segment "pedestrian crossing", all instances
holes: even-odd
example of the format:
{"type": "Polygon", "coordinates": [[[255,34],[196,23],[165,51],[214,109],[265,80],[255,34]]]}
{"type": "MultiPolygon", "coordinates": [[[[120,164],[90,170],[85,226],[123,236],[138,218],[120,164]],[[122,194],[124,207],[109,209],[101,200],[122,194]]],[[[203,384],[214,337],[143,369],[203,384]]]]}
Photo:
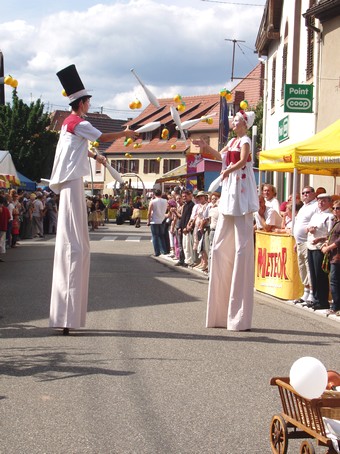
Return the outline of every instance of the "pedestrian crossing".
{"type": "Polygon", "coordinates": [[[150,236],[145,236],[131,235],[127,236],[123,235],[106,235],[104,236],[97,236],[94,238],[90,238],[92,242],[93,241],[100,241],[113,242],[117,241],[134,242],[140,242],[146,240],[152,241],[150,236]]]}
{"type": "MultiPolygon", "coordinates": [[[[151,241],[152,240],[150,235],[123,235],[125,234],[119,235],[100,235],[99,236],[97,232],[94,236],[90,234],[90,242],[94,241],[95,242],[99,241],[108,242],[117,242],[117,241],[121,242],[123,241],[129,243],[138,243],[146,241],[151,241]]],[[[55,236],[52,237],[46,236],[43,238],[39,238],[28,240],[22,240],[21,244],[29,245],[27,244],[34,245],[50,243],[55,243],[55,236]]]]}

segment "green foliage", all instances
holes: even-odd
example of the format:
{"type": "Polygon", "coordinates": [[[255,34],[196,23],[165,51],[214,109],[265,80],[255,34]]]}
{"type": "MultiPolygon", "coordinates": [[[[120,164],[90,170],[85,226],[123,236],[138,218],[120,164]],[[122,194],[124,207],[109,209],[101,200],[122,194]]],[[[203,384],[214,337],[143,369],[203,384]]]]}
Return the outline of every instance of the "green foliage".
{"type": "Polygon", "coordinates": [[[42,178],[48,178],[51,173],[58,136],[55,132],[49,130],[50,121],[48,113],[44,113],[44,105],[40,99],[27,105],[22,100],[18,98],[16,90],[13,89],[12,104],[0,105],[0,149],[4,150],[8,150],[11,154],[16,169],[23,174],[34,181],[38,181],[42,178]]]}
{"type": "Polygon", "coordinates": [[[259,164],[258,159],[258,153],[261,151],[262,147],[263,122],[263,101],[261,100],[257,105],[255,109],[254,110],[255,114],[255,118],[254,123],[257,127],[257,132],[256,147],[257,153],[255,157],[255,167],[258,167],[259,164]]]}
{"type": "Polygon", "coordinates": [[[263,101],[261,100],[257,105],[255,109],[254,110],[255,114],[255,118],[254,123],[257,127],[257,150],[260,151],[262,147],[262,143],[263,125],[263,101]]]}

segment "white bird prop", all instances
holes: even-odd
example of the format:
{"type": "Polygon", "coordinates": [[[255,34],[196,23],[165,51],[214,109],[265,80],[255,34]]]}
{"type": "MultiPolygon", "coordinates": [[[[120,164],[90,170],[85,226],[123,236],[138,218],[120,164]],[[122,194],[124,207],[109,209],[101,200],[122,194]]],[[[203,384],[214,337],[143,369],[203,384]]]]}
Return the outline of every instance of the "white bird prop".
{"type": "Polygon", "coordinates": [[[156,121],[154,122],[150,122],[136,129],[135,132],[138,133],[150,132],[153,131],[161,126],[161,122],[160,121],[156,121]]]}
{"type": "Polygon", "coordinates": [[[110,164],[106,163],[105,165],[111,176],[118,182],[122,184],[124,184],[124,181],[121,176],[119,172],[113,168],[110,164]]]}
{"type": "Polygon", "coordinates": [[[160,108],[160,105],[155,95],[148,89],[135,72],[133,68],[131,70],[132,74],[136,77],[137,81],[139,82],[143,89],[145,93],[151,104],[153,104],[156,108],[160,108]]]}
{"type": "Polygon", "coordinates": [[[176,125],[178,130],[180,131],[181,137],[185,142],[186,140],[186,138],[182,127],[182,123],[181,123],[179,114],[177,110],[174,106],[170,106],[170,110],[172,118],[176,125]]]}
{"type": "MultiPolygon", "coordinates": [[[[203,122],[210,118],[211,117],[216,115],[217,113],[215,112],[209,115],[203,116],[201,118],[197,119],[188,120],[181,123],[182,127],[182,129],[187,129],[193,126],[202,121],[203,122]]],[[[177,126],[176,129],[179,129],[177,126]]]]}

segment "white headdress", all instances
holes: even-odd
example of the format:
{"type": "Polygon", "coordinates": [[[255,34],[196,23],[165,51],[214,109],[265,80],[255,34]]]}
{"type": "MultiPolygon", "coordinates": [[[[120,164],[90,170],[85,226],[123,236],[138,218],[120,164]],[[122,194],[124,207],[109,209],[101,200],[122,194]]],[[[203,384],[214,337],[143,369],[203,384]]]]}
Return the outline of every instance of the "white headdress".
{"type": "Polygon", "coordinates": [[[254,122],[255,118],[255,112],[251,111],[247,111],[241,110],[237,112],[235,116],[237,116],[242,119],[245,123],[247,127],[247,129],[251,128],[254,122]]]}

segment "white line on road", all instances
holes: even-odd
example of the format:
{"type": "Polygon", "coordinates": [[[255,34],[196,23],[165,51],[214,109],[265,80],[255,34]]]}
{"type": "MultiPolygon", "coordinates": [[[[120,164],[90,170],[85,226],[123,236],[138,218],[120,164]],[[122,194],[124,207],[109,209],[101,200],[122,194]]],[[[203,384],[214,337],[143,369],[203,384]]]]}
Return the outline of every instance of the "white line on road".
{"type": "Polygon", "coordinates": [[[140,242],[141,238],[140,236],[128,236],[126,239],[127,242],[140,242]]]}

